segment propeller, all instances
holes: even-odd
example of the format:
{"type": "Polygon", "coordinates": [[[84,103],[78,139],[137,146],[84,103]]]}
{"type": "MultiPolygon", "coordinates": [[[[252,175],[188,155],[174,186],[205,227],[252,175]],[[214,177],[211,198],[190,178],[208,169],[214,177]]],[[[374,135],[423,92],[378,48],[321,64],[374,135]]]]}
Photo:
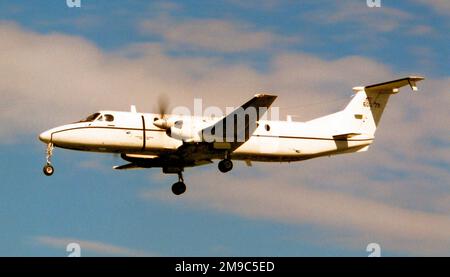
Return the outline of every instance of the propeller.
{"type": "Polygon", "coordinates": [[[161,119],[164,119],[168,109],[169,103],[168,97],[164,94],[165,95],[160,95],[158,98],[158,109],[161,119]]]}
{"type": "Polygon", "coordinates": [[[160,95],[158,98],[158,110],[160,117],[160,118],[154,121],[153,124],[157,127],[162,129],[166,129],[170,128],[173,124],[170,123],[166,118],[167,111],[168,109],[169,103],[168,99],[166,95],[160,95]]]}

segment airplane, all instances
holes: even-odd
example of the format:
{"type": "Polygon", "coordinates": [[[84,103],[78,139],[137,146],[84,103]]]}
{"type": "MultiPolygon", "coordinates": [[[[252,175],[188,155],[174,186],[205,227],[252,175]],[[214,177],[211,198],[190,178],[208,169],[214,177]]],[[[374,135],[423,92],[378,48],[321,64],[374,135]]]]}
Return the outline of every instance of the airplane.
{"type": "Polygon", "coordinates": [[[332,155],[367,151],[373,142],[376,129],[390,96],[399,92],[400,88],[409,85],[414,92],[418,90],[416,83],[425,78],[416,76],[410,76],[401,79],[365,86],[353,87],[355,94],[343,110],[305,122],[270,120],[266,119],[267,111],[278,96],[267,94],[257,94],[243,105],[227,115],[218,118],[201,116],[166,114],[166,107],[160,107],[160,113],[138,113],[133,105],[130,112],[104,110],[92,114],[78,122],[60,126],[41,133],[38,138],[47,145],[46,163],[43,169],[45,175],[50,176],[55,172],[51,160],[54,147],[75,150],[108,153],[118,153],[128,164],[112,167],[117,170],[123,170],[143,168],[161,168],[164,174],[178,174],[178,181],[172,185],[172,192],[176,195],[182,195],[187,189],[182,175],[184,169],[212,163],[219,159],[218,168],[223,174],[233,169],[233,161],[240,160],[251,166],[251,162],[291,162],[332,155]]]}

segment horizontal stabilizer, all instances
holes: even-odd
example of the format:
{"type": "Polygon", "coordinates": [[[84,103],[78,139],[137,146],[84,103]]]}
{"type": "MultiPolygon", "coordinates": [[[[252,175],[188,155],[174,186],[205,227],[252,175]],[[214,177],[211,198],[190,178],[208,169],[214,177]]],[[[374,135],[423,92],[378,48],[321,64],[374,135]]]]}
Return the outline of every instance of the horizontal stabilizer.
{"type": "Polygon", "coordinates": [[[424,80],[424,77],[414,76],[410,76],[404,78],[387,82],[371,85],[364,87],[365,91],[368,92],[390,93],[397,93],[399,88],[409,85],[413,91],[418,91],[417,84],[415,84],[419,81],[424,80]]]}

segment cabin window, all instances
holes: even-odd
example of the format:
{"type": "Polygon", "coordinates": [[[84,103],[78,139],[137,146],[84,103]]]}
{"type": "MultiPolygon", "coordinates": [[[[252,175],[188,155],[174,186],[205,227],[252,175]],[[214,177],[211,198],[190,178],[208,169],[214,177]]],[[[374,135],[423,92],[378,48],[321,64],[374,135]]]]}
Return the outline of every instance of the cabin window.
{"type": "Polygon", "coordinates": [[[156,121],[160,119],[158,117],[154,117],[153,121],[155,122],[156,121]]]}
{"type": "Polygon", "coordinates": [[[104,117],[105,121],[111,122],[114,121],[114,116],[110,114],[105,114],[104,117]]]}
{"type": "Polygon", "coordinates": [[[265,126],[265,130],[268,131],[270,131],[270,125],[266,124],[265,126]]]}

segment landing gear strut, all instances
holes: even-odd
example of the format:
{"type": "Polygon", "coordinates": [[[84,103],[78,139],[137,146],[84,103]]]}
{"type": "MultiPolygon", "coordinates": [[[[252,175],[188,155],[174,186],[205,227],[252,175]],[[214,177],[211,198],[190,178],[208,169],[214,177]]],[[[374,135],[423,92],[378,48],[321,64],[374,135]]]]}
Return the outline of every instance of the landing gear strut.
{"type": "Polygon", "coordinates": [[[181,170],[178,174],[179,181],[173,184],[172,187],[172,191],[175,195],[179,195],[183,194],[186,190],[186,186],[183,179],[182,173],[181,170]]]}
{"type": "Polygon", "coordinates": [[[233,164],[231,160],[227,158],[223,159],[225,160],[220,161],[218,165],[218,169],[222,172],[225,173],[233,169],[233,164]]]}
{"type": "Polygon", "coordinates": [[[51,164],[51,159],[53,151],[54,145],[53,147],[53,143],[49,143],[47,146],[46,155],[46,164],[43,168],[43,173],[47,176],[51,176],[54,172],[54,168],[51,164]]]}

